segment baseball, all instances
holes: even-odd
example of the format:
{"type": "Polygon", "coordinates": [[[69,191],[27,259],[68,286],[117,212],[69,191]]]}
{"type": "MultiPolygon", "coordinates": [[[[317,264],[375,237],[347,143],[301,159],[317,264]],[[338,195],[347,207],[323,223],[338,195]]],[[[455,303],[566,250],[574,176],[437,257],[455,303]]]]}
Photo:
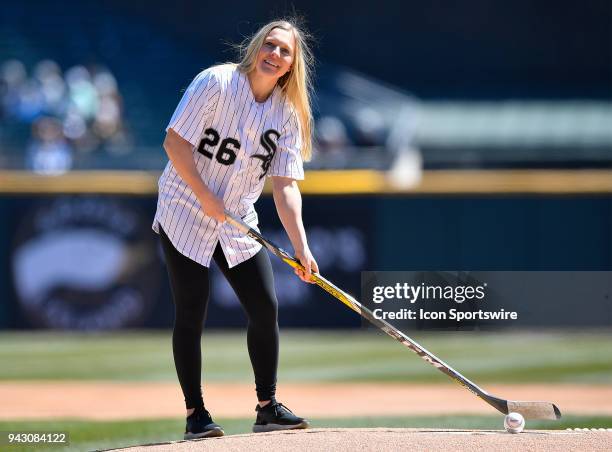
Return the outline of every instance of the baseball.
{"type": "Polygon", "coordinates": [[[515,433],[519,433],[523,431],[525,425],[525,421],[522,415],[518,413],[512,412],[505,416],[504,421],[504,426],[507,432],[515,434],[515,433]]]}

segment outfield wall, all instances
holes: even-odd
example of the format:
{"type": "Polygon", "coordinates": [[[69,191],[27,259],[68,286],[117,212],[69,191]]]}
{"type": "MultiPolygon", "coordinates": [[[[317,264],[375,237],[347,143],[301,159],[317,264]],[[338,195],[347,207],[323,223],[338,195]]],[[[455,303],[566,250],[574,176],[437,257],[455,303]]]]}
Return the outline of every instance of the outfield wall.
{"type": "MultiPolygon", "coordinates": [[[[325,195],[304,192],[304,217],[312,249],[325,276],[355,295],[359,295],[360,270],[612,270],[612,191],[581,189],[594,179],[573,186],[560,184],[566,193],[537,191],[499,191],[486,194],[475,189],[453,192],[400,191],[325,195]]],[[[66,186],[52,194],[43,187],[35,190],[36,184],[51,183],[50,179],[33,178],[20,194],[6,176],[0,179],[0,232],[0,328],[51,328],[101,329],[133,327],[168,327],[172,323],[172,307],[157,237],[150,229],[156,202],[154,186],[143,184],[140,192],[107,179],[108,192],[66,186]],[[133,194],[119,194],[122,188],[133,194]]],[[[307,327],[345,327],[359,325],[359,319],[342,305],[318,289],[300,283],[286,266],[274,259],[277,290],[281,301],[280,319],[282,326],[307,327]]],[[[229,287],[215,269],[208,325],[216,327],[237,327],[245,324],[244,316],[229,287]]],[[[269,195],[264,195],[257,205],[262,232],[283,246],[290,249],[269,195]]],[[[593,316],[584,326],[610,326],[611,316],[593,316]]],[[[568,312],[551,317],[550,326],[568,324],[568,312]]],[[[72,183],[67,178],[53,180],[53,188],[72,183]]],[[[97,174],[90,174],[88,188],[95,186],[97,174]]]]}

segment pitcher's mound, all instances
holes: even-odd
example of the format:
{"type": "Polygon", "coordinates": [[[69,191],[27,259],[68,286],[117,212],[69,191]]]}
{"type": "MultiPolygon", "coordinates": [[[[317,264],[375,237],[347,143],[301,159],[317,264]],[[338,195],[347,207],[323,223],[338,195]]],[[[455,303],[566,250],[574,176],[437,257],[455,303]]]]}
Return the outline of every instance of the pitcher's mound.
{"type": "Polygon", "coordinates": [[[494,450],[581,451],[612,451],[612,432],[540,431],[528,431],[518,434],[509,434],[504,431],[482,430],[452,430],[377,428],[362,429],[340,428],[338,429],[313,429],[266,433],[234,435],[216,438],[136,446],[118,450],[129,452],[155,452],[170,451],[175,452],[198,451],[257,451],[261,450],[290,451],[364,451],[433,450],[494,450]]]}

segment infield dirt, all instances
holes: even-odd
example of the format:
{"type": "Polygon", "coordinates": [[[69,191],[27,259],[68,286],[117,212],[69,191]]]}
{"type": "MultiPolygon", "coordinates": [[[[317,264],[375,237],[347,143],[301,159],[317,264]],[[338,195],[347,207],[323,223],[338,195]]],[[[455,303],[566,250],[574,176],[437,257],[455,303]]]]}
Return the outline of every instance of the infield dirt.
{"type": "MultiPolygon", "coordinates": [[[[183,402],[178,383],[164,382],[129,382],[37,381],[19,382],[5,381],[0,383],[0,420],[76,418],[98,420],[167,418],[184,416],[183,402]]],[[[495,414],[495,410],[458,385],[443,385],[364,383],[354,384],[288,383],[279,385],[278,398],[305,417],[350,417],[360,412],[366,403],[370,416],[477,414],[495,414]]],[[[555,385],[527,384],[523,385],[489,385],[486,389],[495,395],[509,399],[522,400],[544,400],[556,403],[564,414],[597,415],[612,415],[612,385],[555,385]]],[[[256,401],[254,388],[251,384],[233,383],[212,383],[204,385],[204,395],[207,407],[218,417],[249,417],[253,415],[256,401]]]]}

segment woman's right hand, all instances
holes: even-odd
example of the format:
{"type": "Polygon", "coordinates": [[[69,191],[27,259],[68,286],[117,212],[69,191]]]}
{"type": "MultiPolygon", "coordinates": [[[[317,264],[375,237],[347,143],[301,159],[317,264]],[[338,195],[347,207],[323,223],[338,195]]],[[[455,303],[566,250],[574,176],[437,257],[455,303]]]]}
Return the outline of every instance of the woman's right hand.
{"type": "Polygon", "coordinates": [[[205,214],[210,217],[223,224],[226,221],[224,204],[222,200],[213,194],[211,193],[202,198],[200,201],[203,210],[205,214]]]}
{"type": "Polygon", "coordinates": [[[222,200],[212,193],[204,183],[196,167],[193,156],[193,145],[182,137],[172,129],[169,129],[164,142],[164,148],[178,173],[194,192],[200,204],[204,214],[222,223],[225,222],[224,204],[222,200]]]}

